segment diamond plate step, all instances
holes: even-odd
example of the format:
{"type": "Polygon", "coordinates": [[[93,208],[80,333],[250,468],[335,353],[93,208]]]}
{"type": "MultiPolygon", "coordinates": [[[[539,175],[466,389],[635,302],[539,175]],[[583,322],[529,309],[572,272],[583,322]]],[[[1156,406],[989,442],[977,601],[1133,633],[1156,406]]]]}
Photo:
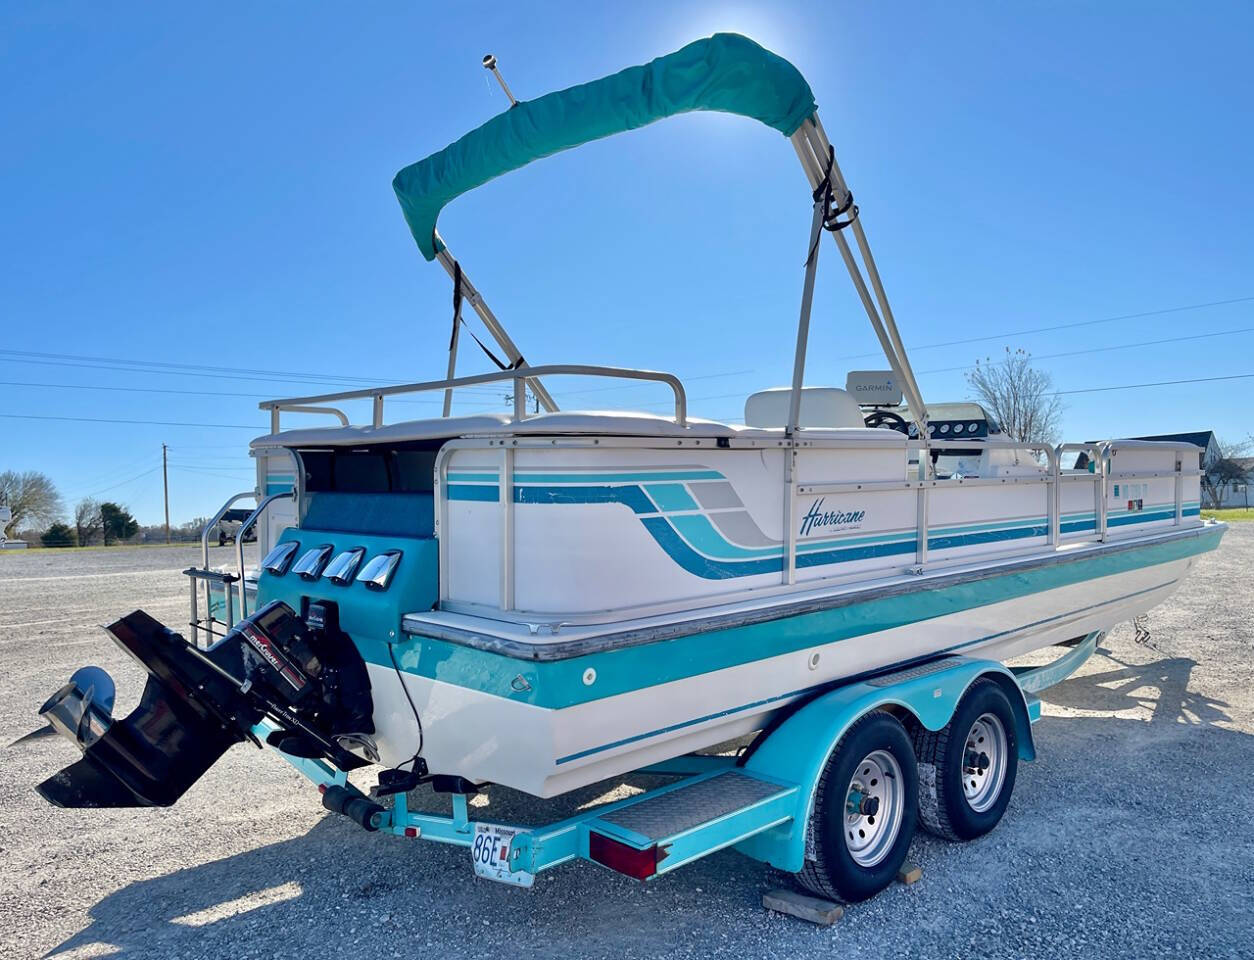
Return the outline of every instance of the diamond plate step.
{"type": "Polygon", "coordinates": [[[600,822],[636,834],[650,842],[660,842],[794,789],[748,775],[738,770],[725,772],[661,794],[647,795],[638,802],[626,805],[599,818],[600,822]]]}

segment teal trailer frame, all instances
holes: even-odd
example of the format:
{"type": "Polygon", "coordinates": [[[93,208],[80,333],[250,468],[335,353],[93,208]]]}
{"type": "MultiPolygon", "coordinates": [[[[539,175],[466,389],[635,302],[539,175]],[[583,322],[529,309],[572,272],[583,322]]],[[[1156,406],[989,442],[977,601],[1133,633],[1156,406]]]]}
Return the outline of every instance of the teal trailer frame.
{"type": "MultiPolygon", "coordinates": [[[[507,860],[511,881],[528,886],[533,875],[576,859],[589,860],[648,880],[727,847],[786,871],[797,872],[804,867],[806,833],[821,772],[846,731],[868,712],[891,712],[908,726],[917,724],[935,732],[948,724],[967,690],[978,680],[991,680],[1006,689],[1015,708],[1020,760],[1031,761],[1036,755],[1031,728],[1040,715],[1040,701],[1033,695],[1069,676],[1093,654],[1102,634],[1093,632],[1047,666],[1012,669],[994,661],[960,656],[945,656],[890,673],[839,684],[800,705],[738,756],[690,754],[650,766],[636,772],[675,776],[675,781],[630,797],[596,807],[552,823],[535,826],[510,825],[471,819],[467,795],[452,793],[452,815],[410,810],[406,793],[395,794],[392,808],[377,815],[373,825],[385,833],[472,848],[478,823],[505,829],[510,835],[507,860]],[[615,850],[635,866],[624,870],[615,850]]],[[[295,757],[271,748],[322,790],[349,786],[345,772],[322,760],[295,757]]],[[[253,729],[262,743],[273,728],[264,722],[253,729]]]]}

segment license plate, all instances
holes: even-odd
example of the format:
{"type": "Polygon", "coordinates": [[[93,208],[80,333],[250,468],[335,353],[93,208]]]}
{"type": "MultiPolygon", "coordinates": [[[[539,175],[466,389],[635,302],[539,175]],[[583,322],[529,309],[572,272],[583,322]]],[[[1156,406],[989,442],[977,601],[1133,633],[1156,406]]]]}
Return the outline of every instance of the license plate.
{"type": "Polygon", "coordinates": [[[519,870],[510,870],[510,853],[512,844],[519,831],[515,828],[476,822],[474,839],[471,849],[474,871],[478,876],[504,883],[530,888],[534,881],[534,874],[519,870]]]}

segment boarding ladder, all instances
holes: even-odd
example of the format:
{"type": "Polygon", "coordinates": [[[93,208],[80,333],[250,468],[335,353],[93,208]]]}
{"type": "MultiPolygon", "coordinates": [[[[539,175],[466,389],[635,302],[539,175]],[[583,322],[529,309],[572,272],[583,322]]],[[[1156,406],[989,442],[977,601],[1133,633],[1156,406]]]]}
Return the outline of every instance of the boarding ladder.
{"type": "Polygon", "coordinates": [[[255,490],[238,493],[230,497],[201,530],[201,565],[182,571],[189,579],[190,613],[189,625],[193,645],[207,647],[231,629],[238,620],[248,615],[247,605],[248,601],[243,552],[245,537],[275,500],[295,497],[295,490],[268,495],[261,499],[256,507],[242,523],[235,539],[236,556],[235,573],[211,569],[209,565],[209,536],[231,507],[242,499],[258,496],[255,490]],[[219,592],[223,595],[224,607],[222,619],[215,616],[212,605],[214,593],[219,592]],[[203,596],[203,616],[200,610],[203,596]]]}

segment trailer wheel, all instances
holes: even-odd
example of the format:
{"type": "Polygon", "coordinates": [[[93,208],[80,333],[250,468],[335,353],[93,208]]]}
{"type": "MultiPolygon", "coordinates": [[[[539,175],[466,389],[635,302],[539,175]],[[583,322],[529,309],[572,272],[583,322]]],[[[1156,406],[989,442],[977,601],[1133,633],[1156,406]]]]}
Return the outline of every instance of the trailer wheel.
{"type": "Polygon", "coordinates": [[[800,884],[821,897],[842,902],[857,902],[873,896],[892,882],[908,851],[915,827],[918,796],[917,766],[910,741],[901,723],[887,712],[873,711],[855,722],[836,745],[819,780],[810,821],[806,864],[797,876],[800,884]]]}
{"type": "Polygon", "coordinates": [[[1004,690],[994,681],[982,680],[974,683],[964,696],[949,724],[937,733],[920,727],[913,742],[919,765],[919,819],[927,831],[949,840],[971,840],[992,830],[1001,819],[1009,803],[1017,775],[1018,749],[1014,708],[1004,690]]]}

